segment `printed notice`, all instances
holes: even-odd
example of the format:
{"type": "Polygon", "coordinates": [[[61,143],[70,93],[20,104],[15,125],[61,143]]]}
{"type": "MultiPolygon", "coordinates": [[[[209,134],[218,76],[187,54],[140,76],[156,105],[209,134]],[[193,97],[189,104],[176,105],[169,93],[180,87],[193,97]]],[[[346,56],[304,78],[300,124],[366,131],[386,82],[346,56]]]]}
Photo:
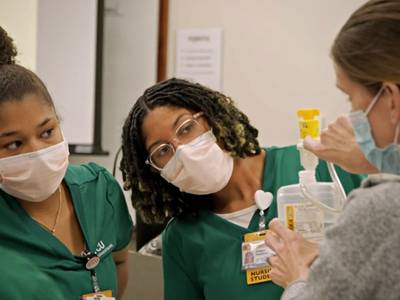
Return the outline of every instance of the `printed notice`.
{"type": "Polygon", "coordinates": [[[222,29],[183,29],[177,31],[176,62],[176,77],[186,79],[190,81],[200,83],[210,88],[220,91],[222,87],[221,80],[222,31],[222,29]]]}

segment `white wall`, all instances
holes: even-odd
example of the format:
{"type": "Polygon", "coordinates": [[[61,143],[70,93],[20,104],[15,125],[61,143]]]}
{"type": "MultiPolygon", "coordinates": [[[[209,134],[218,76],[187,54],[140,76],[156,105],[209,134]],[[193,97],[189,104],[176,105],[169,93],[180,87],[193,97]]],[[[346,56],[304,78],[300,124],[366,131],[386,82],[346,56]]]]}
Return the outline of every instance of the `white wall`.
{"type": "MultiPolygon", "coordinates": [[[[95,161],[111,170],[115,153],[120,145],[121,130],[123,122],[134,102],[143,92],[145,88],[155,83],[156,77],[157,44],[158,26],[158,0],[114,0],[105,2],[107,8],[104,27],[103,82],[103,121],[102,128],[103,148],[110,152],[110,156],[71,156],[71,163],[81,163],[89,161],[95,161]]],[[[7,30],[11,37],[13,37],[19,53],[18,59],[19,63],[35,71],[37,42],[36,38],[37,28],[37,14],[38,0],[0,0],[0,25],[7,30]]]]}
{"type": "Polygon", "coordinates": [[[113,163],[113,159],[121,143],[122,125],[136,99],[143,93],[144,89],[155,83],[156,79],[156,73],[158,22],[158,0],[120,0],[111,2],[109,6],[112,10],[106,12],[104,28],[103,79],[102,131],[103,149],[110,152],[110,156],[74,156],[70,159],[74,164],[88,161],[95,161],[111,170],[113,163]]]}
{"type": "Polygon", "coordinates": [[[37,16],[37,0],[0,0],[0,26],[4,28],[14,40],[19,53],[17,59],[19,63],[29,68],[34,70],[36,65],[36,44],[37,16]]]}
{"type": "MultiPolygon", "coordinates": [[[[102,139],[103,149],[109,151],[110,156],[70,156],[70,163],[77,164],[92,161],[99,163],[111,171],[115,155],[121,143],[122,125],[130,109],[138,97],[143,93],[144,89],[156,82],[157,43],[158,27],[158,0],[114,0],[106,2],[108,10],[105,17],[104,36],[103,71],[102,139]]],[[[21,64],[34,70],[36,56],[37,0],[0,0],[0,26],[4,27],[15,40],[18,49],[20,53],[19,59],[21,64]]],[[[121,175],[119,171],[116,178],[121,182],[121,175]]],[[[130,200],[130,192],[125,194],[130,200]]]]}
{"type": "Polygon", "coordinates": [[[344,96],[335,89],[335,80],[329,50],[335,36],[341,26],[349,16],[364,0],[235,0],[170,0],[170,20],[168,70],[169,77],[173,75],[175,56],[175,29],[221,27],[224,31],[223,68],[222,72],[223,91],[232,97],[260,131],[260,140],[262,145],[280,145],[296,143],[298,138],[296,110],[303,107],[318,107],[330,122],[339,114],[346,112],[348,108],[344,96]]]}
{"type": "Polygon", "coordinates": [[[46,85],[52,97],[58,113],[63,118],[63,133],[69,143],[74,144],[92,145],[94,141],[95,115],[96,63],[97,31],[98,7],[98,0],[70,0],[66,1],[60,0],[39,0],[38,5],[37,30],[37,50],[36,73],[46,85]]]}
{"type": "MultiPolygon", "coordinates": [[[[293,143],[297,141],[296,110],[301,107],[319,107],[328,120],[332,120],[339,114],[348,110],[344,96],[336,90],[332,63],[329,57],[329,48],[340,27],[348,17],[364,0],[201,0],[170,0],[170,7],[168,59],[168,75],[173,76],[175,55],[174,51],[175,31],[179,28],[196,28],[219,27],[224,29],[223,70],[223,91],[234,98],[241,109],[245,112],[260,131],[260,142],[265,145],[293,143]]],[[[112,159],[120,143],[121,126],[129,108],[146,87],[154,83],[156,76],[156,49],[158,0],[114,0],[105,2],[117,11],[107,13],[105,21],[103,107],[103,148],[112,154],[107,157],[81,156],[70,159],[75,163],[94,160],[111,169],[112,159]]],[[[20,53],[19,58],[22,64],[34,68],[36,53],[36,26],[37,0],[0,0],[0,23],[14,37],[20,53]]]]}
{"type": "MultiPolygon", "coordinates": [[[[78,164],[93,161],[105,166],[108,170],[112,170],[114,157],[121,144],[121,134],[124,121],[137,98],[143,93],[144,89],[155,83],[156,79],[157,44],[158,26],[158,0],[122,0],[113,2],[110,6],[113,10],[106,13],[104,28],[103,88],[102,123],[102,140],[103,149],[110,152],[110,156],[71,156],[71,163],[78,164]]],[[[132,209],[130,201],[130,191],[125,193],[132,214],[132,209]]],[[[122,186],[121,174],[118,170],[116,176],[122,186]]]]}

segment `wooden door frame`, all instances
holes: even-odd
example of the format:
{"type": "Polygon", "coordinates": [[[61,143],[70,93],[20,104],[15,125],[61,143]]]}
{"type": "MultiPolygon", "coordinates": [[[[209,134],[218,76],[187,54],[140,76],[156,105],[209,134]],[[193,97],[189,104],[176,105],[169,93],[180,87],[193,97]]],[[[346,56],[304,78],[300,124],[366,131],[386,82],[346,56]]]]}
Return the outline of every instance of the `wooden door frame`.
{"type": "Polygon", "coordinates": [[[169,0],[159,0],[159,8],[158,31],[158,43],[157,66],[157,82],[165,80],[167,75],[167,59],[168,37],[168,32],[169,10],[169,0]]]}

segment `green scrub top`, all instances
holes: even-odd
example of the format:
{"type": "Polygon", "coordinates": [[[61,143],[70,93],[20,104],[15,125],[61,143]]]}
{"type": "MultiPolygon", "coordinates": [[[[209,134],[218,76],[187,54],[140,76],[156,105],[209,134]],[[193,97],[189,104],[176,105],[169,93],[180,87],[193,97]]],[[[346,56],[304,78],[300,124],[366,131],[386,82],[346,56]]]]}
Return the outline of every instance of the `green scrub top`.
{"type": "Polygon", "coordinates": [[[33,300],[61,300],[63,299],[54,282],[46,275],[26,259],[11,251],[0,248],[0,263],[1,267],[0,278],[1,285],[0,286],[0,299],[7,300],[24,300],[28,299],[33,300]]]}
{"type": "MultiPolygon", "coordinates": [[[[117,296],[117,278],[116,267],[111,254],[126,247],[130,243],[133,224],[129,214],[123,193],[119,185],[109,172],[94,163],[78,166],[69,165],[64,181],[71,195],[73,204],[85,241],[87,250],[101,257],[100,262],[95,270],[101,290],[113,290],[113,296],[117,296]]],[[[91,277],[91,272],[85,269],[86,258],[82,256],[74,256],[63,243],[30,217],[13,197],[0,190],[0,239],[3,247],[13,250],[33,263],[56,283],[64,298],[70,300],[78,300],[82,294],[93,292],[91,277]]]]}
{"type": "MultiPolygon", "coordinates": [[[[246,282],[246,274],[241,269],[241,245],[244,234],[258,230],[259,210],[255,212],[248,228],[244,228],[228,221],[207,210],[201,210],[197,216],[181,216],[171,220],[163,233],[163,256],[165,300],[198,300],[202,299],[213,300],[229,299],[234,300],[267,300],[280,299],[283,289],[271,282],[261,283],[249,286],[246,282]]],[[[265,215],[266,224],[277,215],[276,193],[280,187],[298,183],[298,172],[303,169],[300,164],[299,155],[295,145],[281,148],[268,148],[265,162],[262,187],[264,191],[270,191],[274,196],[274,200],[265,215]]],[[[363,178],[362,176],[349,174],[337,167],[338,175],[347,193],[359,186],[363,178]]],[[[331,181],[327,167],[325,162],[320,162],[316,171],[317,181],[331,181]]]]}

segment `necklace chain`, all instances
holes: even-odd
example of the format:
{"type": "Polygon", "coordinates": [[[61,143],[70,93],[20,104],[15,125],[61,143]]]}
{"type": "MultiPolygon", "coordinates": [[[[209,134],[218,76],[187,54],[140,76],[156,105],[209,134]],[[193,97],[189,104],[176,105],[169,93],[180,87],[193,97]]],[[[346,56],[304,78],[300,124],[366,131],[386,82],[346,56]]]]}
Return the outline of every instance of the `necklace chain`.
{"type": "Polygon", "coordinates": [[[54,236],[55,232],[55,230],[59,220],[62,208],[62,183],[59,188],[59,205],[55,221],[53,226],[51,230],[51,232],[54,236]]]}
{"type": "Polygon", "coordinates": [[[54,235],[55,233],[56,227],[59,221],[60,215],[61,215],[62,205],[62,184],[61,184],[58,190],[59,190],[59,205],[56,216],[54,223],[52,227],[53,228],[50,228],[45,225],[37,220],[36,221],[44,228],[50,232],[54,235]]]}

